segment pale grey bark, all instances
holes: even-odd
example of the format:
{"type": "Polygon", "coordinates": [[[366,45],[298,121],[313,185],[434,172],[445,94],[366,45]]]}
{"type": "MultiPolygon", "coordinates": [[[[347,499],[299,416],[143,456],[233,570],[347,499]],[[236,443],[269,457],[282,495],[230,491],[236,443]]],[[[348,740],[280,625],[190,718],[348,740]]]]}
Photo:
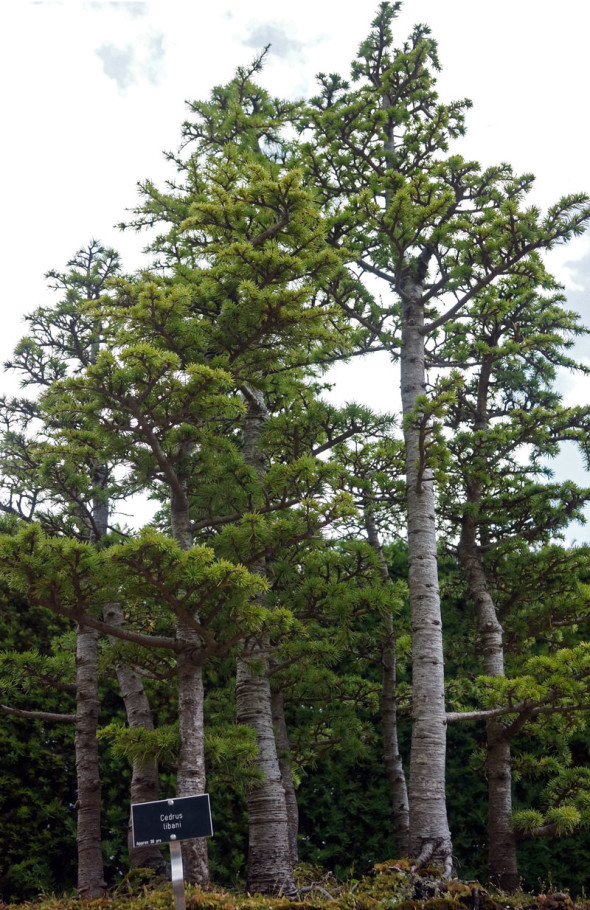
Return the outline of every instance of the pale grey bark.
{"type": "MultiPolygon", "coordinates": [[[[269,677],[269,645],[265,635],[244,640],[237,663],[236,684],[237,717],[239,723],[250,726],[256,732],[257,752],[256,768],[264,774],[264,779],[249,791],[248,798],[249,847],[248,852],[248,888],[252,893],[296,895],[297,891],[293,877],[287,808],[273,727],[271,693],[269,677]]],[[[242,434],[242,451],[245,463],[255,469],[262,483],[265,471],[264,459],[260,449],[260,436],[268,414],[261,392],[248,386],[243,391],[247,405],[242,434]]],[[[252,568],[262,576],[267,571],[263,560],[252,568]]]]}
{"type": "MultiPolygon", "coordinates": [[[[487,746],[486,765],[488,788],[488,867],[491,880],[500,887],[507,890],[514,890],[519,883],[515,834],[512,827],[511,735],[501,718],[489,717],[486,721],[487,746]]],[[[490,676],[504,676],[502,628],[497,618],[495,606],[475,539],[475,522],[471,516],[464,520],[459,549],[459,557],[467,578],[469,593],[475,605],[483,657],[483,672],[490,676]]]]}
{"type": "Polygon", "coordinates": [[[78,861],[78,890],[82,898],[91,899],[103,896],[105,887],[101,841],[101,791],[100,786],[98,744],[96,733],[98,724],[99,705],[97,680],[98,676],[98,632],[80,626],[77,631],[76,652],[76,717],[75,742],[77,789],[77,839],[78,861]]]}
{"type": "MultiPolygon", "coordinates": [[[[177,774],[177,796],[182,797],[204,794],[206,788],[206,775],[204,745],[204,691],[200,656],[202,644],[197,631],[180,618],[176,622],[176,636],[183,649],[179,653],[177,667],[179,731],[181,744],[177,774]]],[[[183,549],[188,549],[193,545],[186,485],[180,479],[171,490],[170,510],[173,537],[183,549]]],[[[184,873],[186,881],[203,886],[209,885],[209,872],[207,842],[205,837],[183,842],[182,847],[184,873]]]]}
{"type": "MultiPolygon", "coordinates": [[[[177,627],[178,639],[186,646],[179,656],[177,665],[179,730],[181,743],[177,774],[177,793],[179,797],[202,795],[206,790],[206,776],[204,746],[204,692],[201,665],[197,663],[201,643],[196,632],[179,621],[177,627]]],[[[204,886],[209,885],[209,875],[207,842],[204,837],[188,841],[184,841],[182,845],[185,880],[204,886]]]]}
{"type": "MultiPolygon", "coordinates": [[[[404,426],[409,573],[408,577],[412,633],[412,680],[413,702],[409,789],[409,825],[408,848],[418,867],[429,861],[441,864],[448,876],[452,870],[452,845],[446,810],[446,731],[442,629],[438,576],[433,473],[425,458],[425,425],[421,415],[415,413],[417,399],[426,392],[423,285],[427,270],[426,250],[419,258],[415,270],[406,269],[399,288],[402,305],[402,343],[400,351],[401,391],[404,426]]],[[[396,158],[393,119],[387,118],[384,148],[387,166],[394,170],[396,158]]],[[[391,98],[385,92],[381,105],[386,112],[391,106],[391,98]]],[[[388,189],[384,202],[386,210],[392,195],[388,189]]]]}
{"type": "MultiPolygon", "coordinates": [[[[406,779],[399,747],[397,717],[396,642],[392,611],[388,611],[384,619],[385,631],[382,654],[382,677],[381,718],[384,763],[385,771],[389,786],[392,805],[393,826],[400,857],[407,855],[409,846],[409,806],[406,779]]],[[[388,568],[375,522],[369,509],[365,509],[365,524],[369,543],[378,556],[381,579],[384,585],[389,585],[391,581],[388,568]]]]}
{"type": "MultiPolygon", "coordinates": [[[[98,672],[98,631],[78,624],[76,639],[76,707],[75,756],[77,783],[77,840],[78,862],[78,891],[85,900],[102,896],[105,888],[101,835],[101,792],[97,733],[99,713],[98,672]]],[[[93,503],[89,533],[90,540],[96,543],[108,530],[108,503],[96,498],[93,503]]],[[[106,477],[106,468],[96,468],[94,480],[100,487],[106,477]]]]}
{"type": "Polygon", "coordinates": [[[446,730],[442,628],[438,579],[433,473],[425,458],[426,427],[420,413],[416,411],[417,398],[426,392],[424,334],[424,307],[422,301],[422,284],[425,274],[405,274],[400,288],[403,311],[402,345],[400,353],[402,397],[406,459],[406,487],[408,522],[409,587],[412,631],[412,655],[413,717],[409,789],[410,823],[410,852],[419,866],[430,860],[443,866],[447,875],[452,871],[452,844],[447,818],[445,788],[446,730]]]}
{"type": "MultiPolygon", "coordinates": [[[[509,891],[515,890],[519,884],[517,861],[516,838],[512,823],[511,735],[500,717],[486,718],[487,749],[486,766],[488,790],[488,869],[491,880],[498,886],[509,891]]],[[[478,512],[482,496],[482,483],[476,477],[467,483],[467,509],[463,519],[458,554],[467,582],[469,594],[475,606],[482,656],[484,675],[504,677],[504,663],[503,629],[498,619],[495,602],[478,543],[478,512]]],[[[489,354],[483,361],[479,377],[474,431],[482,433],[488,428],[488,398],[493,362],[489,354]]]]}
{"type": "Polygon", "coordinates": [[[298,837],[299,817],[297,800],[291,765],[291,751],[284,709],[283,691],[271,689],[271,703],[276,745],[278,753],[280,773],[285,796],[288,820],[290,856],[293,866],[298,862],[298,837]]]}
{"type": "MultiPolygon", "coordinates": [[[[153,730],[153,722],[151,710],[141,675],[136,669],[121,660],[117,660],[115,670],[121,694],[125,707],[128,724],[131,729],[153,730]]],[[[131,804],[155,801],[159,798],[158,766],[155,759],[147,758],[144,762],[137,758],[133,760],[130,790],[131,804]]],[[[135,868],[150,868],[161,875],[166,872],[166,864],[163,856],[157,846],[133,847],[131,812],[128,827],[128,847],[131,866],[135,868]]],[[[104,619],[111,625],[119,627],[124,624],[124,614],[120,604],[112,603],[104,610],[104,619]]],[[[110,636],[111,645],[117,640],[110,636]]]]}
{"type": "Polygon", "coordinates": [[[268,644],[263,638],[246,642],[237,663],[236,685],[237,721],[252,728],[256,736],[257,750],[256,769],[264,774],[264,779],[250,790],[247,797],[249,836],[248,863],[248,888],[251,893],[296,895],[296,888],[293,879],[286,800],[281,775],[273,727],[270,683],[267,675],[268,665],[268,644]]]}

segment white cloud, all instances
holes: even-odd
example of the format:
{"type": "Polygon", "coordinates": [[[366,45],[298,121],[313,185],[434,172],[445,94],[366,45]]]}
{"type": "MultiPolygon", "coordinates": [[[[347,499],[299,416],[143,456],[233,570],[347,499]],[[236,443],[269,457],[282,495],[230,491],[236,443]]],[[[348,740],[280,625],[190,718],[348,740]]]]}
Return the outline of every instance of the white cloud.
{"type": "Polygon", "coordinates": [[[125,89],[136,81],[136,77],[134,73],[135,54],[132,46],[118,47],[114,44],[109,42],[104,42],[96,51],[97,56],[101,59],[104,73],[107,77],[113,79],[120,88],[125,89]]]}
{"type": "Polygon", "coordinates": [[[588,286],[588,280],[590,276],[590,234],[586,233],[582,236],[573,238],[569,244],[557,247],[547,255],[547,264],[549,269],[568,291],[584,291],[588,286]]]}
{"type": "Polygon", "coordinates": [[[280,57],[291,57],[296,56],[301,58],[306,47],[303,42],[291,36],[285,26],[274,22],[265,22],[252,25],[248,35],[242,39],[244,45],[260,50],[269,45],[272,53],[276,53],[280,57]]]}
{"type": "Polygon", "coordinates": [[[134,45],[130,44],[119,46],[111,42],[105,42],[98,47],[95,52],[102,62],[103,70],[107,77],[113,79],[120,89],[124,90],[143,79],[147,79],[152,85],[157,85],[161,82],[165,52],[165,42],[164,35],[160,33],[141,35],[134,45]]]}
{"type": "Polygon", "coordinates": [[[111,11],[124,13],[134,18],[147,15],[148,9],[148,3],[143,0],[90,0],[88,6],[91,11],[101,11],[107,9],[111,11]]]}

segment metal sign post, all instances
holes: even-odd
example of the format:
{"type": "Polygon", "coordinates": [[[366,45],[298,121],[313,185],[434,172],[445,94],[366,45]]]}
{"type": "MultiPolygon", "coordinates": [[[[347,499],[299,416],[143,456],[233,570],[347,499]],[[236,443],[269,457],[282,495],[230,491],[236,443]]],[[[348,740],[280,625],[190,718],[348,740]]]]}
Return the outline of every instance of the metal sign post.
{"type": "Polygon", "coordinates": [[[186,904],[184,886],[183,867],[181,845],[179,841],[170,841],[171,871],[175,910],[186,910],[186,904]]]}
{"type": "Polygon", "coordinates": [[[171,874],[175,906],[175,910],[186,910],[182,856],[180,841],[200,837],[211,836],[213,833],[208,793],[200,796],[178,798],[131,805],[133,837],[133,845],[137,847],[168,842],[170,846],[171,864],[171,874]]]}

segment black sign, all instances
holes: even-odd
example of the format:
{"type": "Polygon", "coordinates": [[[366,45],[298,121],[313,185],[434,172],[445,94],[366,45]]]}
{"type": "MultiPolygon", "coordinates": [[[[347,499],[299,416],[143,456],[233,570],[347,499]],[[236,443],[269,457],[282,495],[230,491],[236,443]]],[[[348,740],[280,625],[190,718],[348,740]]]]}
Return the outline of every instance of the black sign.
{"type": "Polygon", "coordinates": [[[199,796],[183,797],[132,805],[133,846],[137,847],[174,841],[209,836],[213,834],[210,809],[209,794],[199,796]]]}

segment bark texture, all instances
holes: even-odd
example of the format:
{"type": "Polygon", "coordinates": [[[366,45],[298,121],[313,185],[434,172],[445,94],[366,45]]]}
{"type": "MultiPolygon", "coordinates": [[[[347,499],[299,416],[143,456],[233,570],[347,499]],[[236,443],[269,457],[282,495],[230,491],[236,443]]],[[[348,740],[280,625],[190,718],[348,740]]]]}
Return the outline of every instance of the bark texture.
{"type": "MultiPolygon", "coordinates": [[[[293,877],[288,812],[273,727],[272,703],[269,675],[269,643],[264,635],[245,640],[237,662],[236,693],[238,723],[250,726],[255,732],[258,750],[257,767],[264,775],[264,779],[248,793],[249,848],[248,853],[248,888],[252,893],[277,894],[293,897],[298,893],[293,877]]],[[[248,387],[244,391],[247,406],[242,435],[242,451],[245,462],[256,470],[262,485],[265,471],[264,461],[260,448],[260,436],[268,414],[261,392],[248,387]]],[[[253,569],[263,576],[267,570],[262,559],[253,569]]]]}
{"type": "MultiPolygon", "coordinates": [[[[98,672],[98,631],[78,625],[76,639],[76,707],[75,756],[78,794],[77,805],[78,891],[85,900],[102,896],[106,887],[102,853],[101,830],[101,790],[97,733],[99,716],[98,672]]],[[[97,543],[108,531],[108,503],[100,498],[94,498],[88,528],[90,542],[97,543]]],[[[107,477],[107,469],[97,465],[93,479],[97,489],[103,488],[107,477]]]]}
{"type": "Polygon", "coordinates": [[[251,893],[278,894],[293,897],[298,893],[293,879],[287,809],[273,728],[270,683],[267,675],[268,665],[268,647],[266,642],[259,640],[246,644],[237,663],[236,690],[238,722],[249,726],[255,731],[258,752],[256,766],[264,775],[264,780],[251,789],[248,795],[249,848],[248,853],[248,888],[251,893]]]}
{"type": "MultiPolygon", "coordinates": [[[[396,642],[392,612],[388,612],[384,620],[385,631],[382,654],[382,697],[381,701],[383,754],[386,776],[388,781],[392,805],[393,826],[399,854],[407,856],[409,849],[409,806],[406,779],[398,741],[396,667],[396,642]]],[[[388,586],[391,582],[389,572],[374,519],[370,511],[365,510],[365,524],[369,543],[378,556],[382,583],[388,586]]]]}
{"type": "MultiPolygon", "coordinates": [[[[197,632],[179,617],[176,624],[176,637],[183,647],[179,655],[177,667],[179,730],[181,743],[177,776],[177,793],[179,797],[201,795],[206,791],[206,774],[204,750],[204,694],[202,668],[200,661],[201,641],[197,632]]],[[[186,880],[203,887],[209,885],[209,873],[207,843],[205,837],[182,842],[184,875],[186,880]]],[[[186,487],[180,482],[171,492],[171,520],[173,537],[184,550],[192,547],[192,536],[186,487]]]]}
{"type": "MultiPolygon", "coordinates": [[[[201,645],[197,633],[179,623],[177,630],[178,639],[185,645],[185,649],[179,656],[177,672],[178,684],[178,696],[179,728],[181,743],[177,776],[177,793],[179,797],[202,795],[206,790],[206,776],[204,752],[204,692],[201,666],[196,663],[201,645]]],[[[209,876],[207,843],[205,837],[183,842],[182,847],[185,879],[194,884],[205,886],[209,884],[209,876]]]]}
{"type": "MultiPolygon", "coordinates": [[[[489,844],[488,867],[491,880],[499,887],[508,891],[515,891],[519,885],[516,839],[512,826],[511,738],[501,718],[489,718],[486,722],[487,749],[486,764],[488,787],[488,838],[489,844]]],[[[468,508],[463,519],[458,554],[467,582],[469,594],[475,606],[482,655],[483,673],[489,676],[504,676],[504,658],[503,629],[498,619],[496,606],[478,542],[478,513],[482,497],[482,485],[478,479],[469,479],[466,486],[466,497],[468,508]]],[[[490,355],[483,360],[478,385],[474,431],[482,433],[488,428],[488,398],[493,362],[490,355]]]]}
{"type": "Polygon", "coordinates": [[[288,820],[290,856],[293,865],[298,862],[298,839],[299,817],[297,800],[290,759],[291,752],[284,710],[284,700],[282,691],[271,690],[271,702],[273,722],[282,784],[284,789],[288,820]]]}
{"type": "Polygon", "coordinates": [[[405,275],[401,289],[403,316],[401,359],[401,382],[406,460],[406,486],[408,525],[409,584],[412,632],[413,719],[409,790],[410,822],[410,853],[420,866],[429,860],[444,865],[445,874],[450,875],[452,868],[452,843],[447,819],[445,789],[446,731],[442,629],[438,577],[433,474],[426,461],[425,450],[427,426],[416,408],[417,398],[426,392],[424,334],[424,311],[421,282],[425,276],[405,275]]]}
{"type": "Polygon", "coordinates": [[[101,828],[101,796],[97,734],[99,706],[97,678],[98,674],[98,632],[80,626],[77,633],[76,652],[76,718],[75,741],[77,787],[77,839],[78,861],[78,889],[82,899],[91,899],[103,896],[105,888],[102,851],[100,834],[101,828]]]}
{"type": "MultiPolygon", "coordinates": [[[[501,718],[489,718],[486,722],[487,746],[486,764],[488,785],[488,806],[489,872],[491,880],[500,888],[511,891],[518,887],[519,881],[515,833],[512,828],[512,810],[511,747],[510,736],[501,718]]],[[[459,549],[459,557],[467,578],[469,593],[475,604],[483,656],[483,672],[489,676],[504,676],[502,628],[497,618],[495,606],[475,539],[475,528],[473,519],[469,518],[464,522],[459,549]]]]}
{"type": "MultiPolygon", "coordinates": [[[[122,661],[117,661],[116,668],[117,679],[125,707],[128,724],[131,729],[153,730],[153,722],[151,710],[140,673],[135,669],[122,661]]],[[[158,768],[155,759],[148,759],[144,762],[133,759],[130,795],[132,804],[155,801],[159,798],[158,768]]],[[[131,815],[130,813],[128,828],[128,849],[132,868],[150,868],[160,875],[166,873],[166,861],[157,846],[133,847],[133,841],[131,815]]],[[[104,610],[104,620],[111,625],[122,626],[124,622],[124,614],[120,604],[112,603],[104,610]]]]}

